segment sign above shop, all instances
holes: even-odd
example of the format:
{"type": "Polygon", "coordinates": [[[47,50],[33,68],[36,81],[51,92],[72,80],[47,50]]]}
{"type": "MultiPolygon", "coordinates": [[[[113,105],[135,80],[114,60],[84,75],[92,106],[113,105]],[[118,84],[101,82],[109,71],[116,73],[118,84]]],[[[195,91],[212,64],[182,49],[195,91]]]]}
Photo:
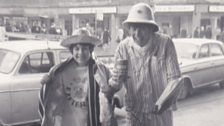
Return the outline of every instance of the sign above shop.
{"type": "Polygon", "coordinates": [[[210,5],[209,8],[209,12],[224,12],[224,5],[210,5]]]}
{"type": "Polygon", "coordinates": [[[103,18],[104,14],[102,13],[96,13],[96,19],[99,21],[103,21],[103,18]]]}
{"type": "Polygon", "coordinates": [[[72,14],[85,14],[100,13],[116,13],[117,11],[116,7],[85,7],[83,8],[69,8],[69,13],[72,14]]]}
{"type": "Polygon", "coordinates": [[[18,15],[23,15],[24,13],[24,9],[22,8],[8,8],[11,13],[11,14],[18,15]]]}
{"type": "Polygon", "coordinates": [[[155,5],[155,12],[193,12],[195,10],[195,6],[193,5],[155,5]]]}

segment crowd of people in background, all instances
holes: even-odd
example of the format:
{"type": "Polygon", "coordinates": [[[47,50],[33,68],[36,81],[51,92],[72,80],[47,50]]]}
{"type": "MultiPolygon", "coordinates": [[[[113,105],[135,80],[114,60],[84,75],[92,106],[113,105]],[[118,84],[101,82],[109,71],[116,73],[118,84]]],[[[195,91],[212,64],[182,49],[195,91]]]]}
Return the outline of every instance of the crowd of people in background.
{"type": "Polygon", "coordinates": [[[191,36],[191,33],[185,28],[181,28],[179,33],[177,34],[173,34],[169,32],[167,32],[167,29],[162,27],[161,27],[159,32],[165,34],[169,35],[173,38],[201,38],[214,39],[224,42],[224,29],[216,28],[218,29],[212,30],[212,26],[210,25],[206,25],[208,26],[202,26],[198,27],[200,26],[195,27],[193,32],[191,36]]]}
{"type": "Polygon", "coordinates": [[[13,32],[28,33],[36,33],[49,34],[53,34],[62,35],[62,29],[57,27],[56,26],[54,22],[52,22],[50,27],[48,28],[47,29],[46,24],[42,23],[42,24],[36,21],[34,21],[31,27],[29,24],[28,24],[24,22],[13,24],[9,22],[6,22],[5,24],[5,28],[6,32],[13,32]]]}
{"type": "Polygon", "coordinates": [[[206,27],[202,26],[201,26],[200,30],[199,27],[196,27],[194,31],[193,36],[195,38],[207,38],[211,39],[212,37],[212,31],[211,26],[206,27]]]}
{"type": "MultiPolygon", "coordinates": [[[[34,21],[31,26],[28,22],[23,22],[13,23],[9,21],[7,21],[1,26],[4,26],[5,30],[5,32],[9,32],[26,33],[45,34],[64,35],[72,35],[72,33],[68,34],[69,33],[62,33],[64,32],[62,28],[56,25],[55,22],[50,22],[50,26],[44,23],[42,23],[38,21],[34,21]]],[[[171,28],[169,27],[167,28],[161,27],[159,32],[170,35],[173,38],[204,38],[220,40],[220,41],[224,42],[224,31],[220,29],[218,32],[214,33],[213,34],[212,27],[209,25],[205,26],[199,26],[195,27],[193,32],[192,34],[185,28],[181,28],[179,33],[177,34],[171,34],[170,32],[171,28]]],[[[100,39],[102,42],[102,46],[107,44],[112,40],[110,30],[108,27],[98,27],[96,29],[93,25],[88,22],[83,24],[91,33],[93,35],[100,39]]],[[[129,33],[125,29],[121,27],[122,28],[118,28],[115,35],[116,35],[115,42],[119,43],[121,41],[127,37],[129,33]]]]}
{"type": "Polygon", "coordinates": [[[222,32],[220,28],[217,32],[217,33],[213,33],[212,30],[211,26],[206,27],[202,26],[199,30],[199,27],[196,27],[194,31],[193,36],[195,38],[206,38],[211,39],[213,35],[214,34],[214,36],[215,34],[214,39],[224,42],[224,33],[223,29],[222,32]]]}

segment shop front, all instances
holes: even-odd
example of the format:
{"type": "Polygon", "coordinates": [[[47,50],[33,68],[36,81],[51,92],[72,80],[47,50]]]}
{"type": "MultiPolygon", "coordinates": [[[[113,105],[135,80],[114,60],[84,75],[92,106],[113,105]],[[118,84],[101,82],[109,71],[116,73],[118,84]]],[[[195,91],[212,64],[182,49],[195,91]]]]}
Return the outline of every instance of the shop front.
{"type": "Polygon", "coordinates": [[[207,19],[208,24],[211,26],[213,35],[212,37],[218,39],[219,39],[219,38],[221,34],[221,32],[224,32],[224,5],[209,5],[208,9],[209,13],[205,14],[204,13],[204,18],[207,19]]]}
{"type": "Polygon", "coordinates": [[[114,6],[107,6],[105,7],[92,7],[74,8],[69,8],[69,14],[72,15],[73,29],[74,30],[81,27],[87,27],[90,31],[93,34],[100,38],[103,31],[107,29],[110,33],[112,37],[114,34],[114,29],[113,27],[116,21],[115,20],[115,15],[117,12],[117,8],[114,6]]]}
{"type": "Polygon", "coordinates": [[[158,24],[160,28],[160,32],[167,34],[173,37],[190,37],[192,34],[192,27],[193,13],[195,9],[195,6],[193,5],[156,5],[155,8],[155,19],[158,24]]]}

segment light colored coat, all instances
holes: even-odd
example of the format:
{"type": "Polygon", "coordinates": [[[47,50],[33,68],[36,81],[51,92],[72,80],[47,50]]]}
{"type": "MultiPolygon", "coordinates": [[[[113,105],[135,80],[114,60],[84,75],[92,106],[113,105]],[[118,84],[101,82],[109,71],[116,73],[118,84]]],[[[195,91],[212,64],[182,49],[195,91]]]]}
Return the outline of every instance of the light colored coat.
{"type": "Polygon", "coordinates": [[[177,59],[176,53],[173,42],[169,37],[155,33],[154,38],[153,36],[152,44],[148,43],[143,47],[138,46],[134,41],[132,37],[129,37],[120,43],[115,54],[115,61],[118,59],[128,59],[128,78],[127,83],[125,83],[126,92],[125,101],[125,105],[127,113],[128,126],[173,126],[172,119],[172,113],[170,108],[161,114],[153,114],[155,103],[158,99],[169,82],[175,79],[178,79],[181,75],[177,59]]]}

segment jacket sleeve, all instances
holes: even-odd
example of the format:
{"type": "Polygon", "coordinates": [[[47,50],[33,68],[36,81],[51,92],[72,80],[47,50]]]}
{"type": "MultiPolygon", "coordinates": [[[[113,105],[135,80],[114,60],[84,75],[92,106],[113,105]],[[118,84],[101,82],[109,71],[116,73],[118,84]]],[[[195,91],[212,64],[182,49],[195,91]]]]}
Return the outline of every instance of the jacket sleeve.
{"type": "MultiPolygon", "coordinates": [[[[181,72],[179,66],[178,60],[175,48],[173,41],[169,38],[168,41],[166,49],[167,49],[166,52],[166,61],[167,77],[167,82],[168,84],[173,81],[179,79],[181,76],[181,72]]],[[[173,104],[171,108],[174,110],[178,109],[177,108],[176,101],[173,101],[173,104]]],[[[180,92],[180,91],[181,90],[177,91],[180,92]]]]}
{"type": "MultiPolygon", "coordinates": [[[[127,48],[129,48],[128,45],[129,47],[128,43],[129,39],[128,38],[126,39],[120,43],[119,44],[116,50],[115,54],[115,58],[114,69],[115,67],[115,65],[117,61],[121,59],[124,60],[128,60],[128,53],[127,48]]],[[[123,80],[120,80],[120,78],[116,78],[117,74],[119,75],[120,74],[119,71],[118,71],[115,69],[112,71],[112,75],[114,75],[116,79],[114,79],[110,78],[109,83],[110,86],[114,92],[116,92],[120,90],[122,88],[123,84],[123,80]]]]}
{"type": "Polygon", "coordinates": [[[49,86],[50,86],[52,81],[53,71],[50,71],[50,72],[44,75],[41,81],[42,86],[41,87],[39,93],[39,114],[42,120],[43,116],[44,118],[45,107],[44,102],[45,104],[45,97],[46,97],[45,95],[48,90],[49,90],[49,86]]]}
{"type": "Polygon", "coordinates": [[[109,85],[109,81],[111,77],[111,72],[109,68],[104,65],[104,64],[99,61],[97,63],[97,70],[94,76],[95,80],[96,80],[100,87],[100,91],[105,94],[108,99],[112,99],[113,95],[115,92],[111,86],[109,85]]]}
{"type": "Polygon", "coordinates": [[[97,70],[94,76],[95,80],[96,80],[100,87],[100,91],[99,95],[100,101],[100,121],[102,126],[117,126],[117,122],[115,117],[114,114],[114,105],[112,104],[112,100],[114,93],[112,89],[111,91],[112,87],[111,89],[109,85],[109,80],[111,76],[111,72],[109,68],[102,63],[101,62],[97,62],[97,70]]]}
{"type": "Polygon", "coordinates": [[[172,81],[181,77],[181,74],[178,61],[176,51],[174,45],[174,44],[170,38],[168,38],[167,46],[166,49],[167,49],[166,52],[166,61],[167,75],[168,83],[172,81]]]}

